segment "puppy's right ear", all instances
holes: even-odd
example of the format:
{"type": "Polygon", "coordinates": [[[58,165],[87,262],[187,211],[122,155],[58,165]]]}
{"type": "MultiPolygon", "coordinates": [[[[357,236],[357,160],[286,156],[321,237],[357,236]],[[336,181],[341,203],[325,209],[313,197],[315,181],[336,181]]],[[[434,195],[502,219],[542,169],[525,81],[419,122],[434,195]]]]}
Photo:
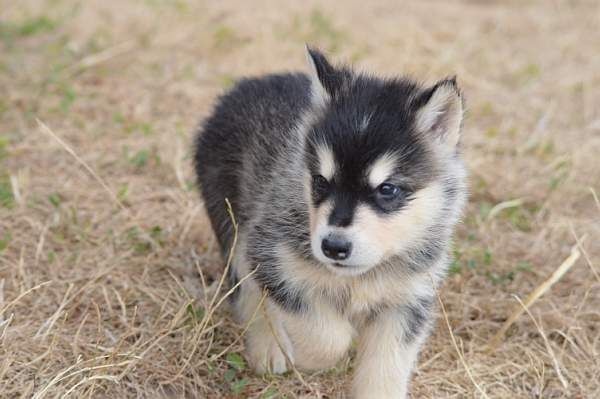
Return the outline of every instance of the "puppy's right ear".
{"type": "Polygon", "coordinates": [[[459,142],[461,126],[463,115],[463,101],[461,93],[457,85],[455,76],[441,81],[437,83],[432,87],[424,91],[415,101],[415,107],[417,107],[416,120],[418,130],[433,137],[438,142],[453,150],[455,149],[459,142]]]}
{"type": "Polygon", "coordinates": [[[335,91],[338,77],[335,68],[331,65],[323,54],[319,51],[306,45],[306,55],[310,70],[311,83],[312,103],[318,105],[323,105],[328,102],[335,91]]]}

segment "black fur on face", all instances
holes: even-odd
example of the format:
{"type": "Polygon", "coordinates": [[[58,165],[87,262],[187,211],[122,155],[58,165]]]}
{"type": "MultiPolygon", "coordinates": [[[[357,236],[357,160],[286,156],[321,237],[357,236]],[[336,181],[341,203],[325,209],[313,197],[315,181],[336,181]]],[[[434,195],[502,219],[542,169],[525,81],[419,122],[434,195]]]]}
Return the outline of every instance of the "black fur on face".
{"type": "Polygon", "coordinates": [[[329,221],[329,225],[346,226],[351,223],[354,210],[359,203],[367,204],[377,213],[384,215],[401,210],[412,197],[413,193],[427,185],[437,175],[430,148],[426,143],[423,133],[415,130],[415,114],[431,95],[431,89],[425,90],[414,83],[403,79],[383,80],[368,76],[355,74],[346,68],[334,69],[321,54],[311,50],[317,73],[324,89],[329,96],[321,117],[309,127],[307,138],[307,166],[312,176],[312,204],[317,207],[326,200],[330,200],[334,205],[329,221]],[[371,187],[368,181],[368,172],[373,163],[386,154],[393,156],[397,161],[391,175],[385,182],[389,187],[371,187]],[[333,155],[336,166],[334,175],[329,181],[319,174],[319,161],[317,153],[319,148],[327,148],[333,155]],[[390,192],[390,187],[398,190],[393,197],[382,195],[390,192]]]}

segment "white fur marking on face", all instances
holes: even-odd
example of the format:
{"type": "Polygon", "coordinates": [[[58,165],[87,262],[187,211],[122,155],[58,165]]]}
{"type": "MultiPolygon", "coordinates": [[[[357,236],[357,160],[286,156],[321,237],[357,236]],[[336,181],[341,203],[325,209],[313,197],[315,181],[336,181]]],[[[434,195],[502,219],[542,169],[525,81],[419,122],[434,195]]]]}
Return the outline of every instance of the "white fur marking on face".
{"type": "Polygon", "coordinates": [[[331,180],[335,174],[336,168],[334,157],[332,151],[328,147],[324,146],[319,146],[316,151],[319,162],[319,169],[322,176],[328,180],[331,180]]]}
{"type": "Polygon", "coordinates": [[[363,235],[365,240],[370,239],[383,256],[389,256],[396,253],[400,253],[407,248],[417,244],[438,213],[443,199],[443,189],[440,183],[433,183],[415,193],[413,200],[402,210],[391,216],[382,219],[366,206],[358,206],[356,213],[356,226],[363,235]]]}
{"type": "Polygon", "coordinates": [[[378,186],[386,180],[393,172],[396,166],[396,157],[391,154],[385,154],[379,158],[374,162],[369,170],[368,175],[368,180],[370,185],[374,188],[378,186]]]}

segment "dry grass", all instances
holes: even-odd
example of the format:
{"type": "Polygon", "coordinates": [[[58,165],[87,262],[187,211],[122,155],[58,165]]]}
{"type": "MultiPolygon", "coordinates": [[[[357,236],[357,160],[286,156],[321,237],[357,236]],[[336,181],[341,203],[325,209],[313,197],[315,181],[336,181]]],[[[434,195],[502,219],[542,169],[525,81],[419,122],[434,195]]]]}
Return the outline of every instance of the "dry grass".
{"type": "Polygon", "coordinates": [[[18,1],[0,0],[0,391],[2,397],[288,397],[342,397],[351,363],[343,362],[336,369],[322,373],[259,378],[252,376],[240,356],[242,326],[234,326],[219,301],[223,293],[217,292],[222,264],[192,181],[189,152],[191,134],[199,119],[208,113],[215,96],[240,75],[304,68],[303,42],[319,44],[337,57],[385,74],[408,73],[430,81],[456,72],[467,96],[469,109],[465,127],[466,156],[472,173],[472,197],[465,220],[459,231],[452,273],[440,294],[445,309],[444,318],[423,352],[412,388],[413,397],[600,398],[600,206],[591,191],[600,193],[600,32],[600,5],[594,1],[517,1],[407,2],[399,5],[392,1],[328,3],[224,2],[201,3],[172,0],[18,1]],[[553,286],[524,310],[514,296],[525,299],[555,272],[576,244],[581,256],[553,286]],[[490,340],[515,311],[522,313],[506,331],[496,351],[489,351],[490,340]]]}

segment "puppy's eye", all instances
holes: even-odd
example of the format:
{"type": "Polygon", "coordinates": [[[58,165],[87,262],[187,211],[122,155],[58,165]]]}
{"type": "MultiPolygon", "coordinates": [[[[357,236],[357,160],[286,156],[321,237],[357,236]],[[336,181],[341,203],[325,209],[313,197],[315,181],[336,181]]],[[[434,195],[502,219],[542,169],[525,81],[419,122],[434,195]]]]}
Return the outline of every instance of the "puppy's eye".
{"type": "Polygon", "coordinates": [[[373,196],[375,204],[382,210],[386,212],[391,212],[401,208],[410,198],[412,192],[407,188],[402,187],[389,183],[383,183],[374,190],[373,196]]]}
{"type": "Polygon", "coordinates": [[[329,183],[327,179],[321,175],[313,175],[313,189],[316,191],[322,191],[326,190],[329,186],[329,183]]]}
{"type": "Polygon", "coordinates": [[[392,184],[387,183],[383,183],[377,187],[377,196],[381,198],[381,199],[390,200],[397,198],[401,193],[402,190],[398,187],[392,184]]]}
{"type": "Polygon", "coordinates": [[[319,204],[326,199],[329,193],[330,189],[330,184],[326,178],[320,175],[312,175],[312,199],[315,204],[319,204]]]}

